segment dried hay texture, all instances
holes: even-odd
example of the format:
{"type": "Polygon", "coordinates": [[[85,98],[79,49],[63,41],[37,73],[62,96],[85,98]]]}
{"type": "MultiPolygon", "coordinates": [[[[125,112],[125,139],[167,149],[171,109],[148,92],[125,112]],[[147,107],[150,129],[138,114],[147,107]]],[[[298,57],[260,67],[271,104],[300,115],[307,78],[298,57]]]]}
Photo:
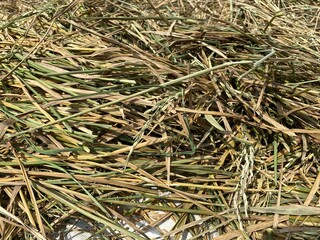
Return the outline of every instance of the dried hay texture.
{"type": "Polygon", "coordinates": [[[320,9],[318,1],[248,0],[225,0],[124,1],[120,0],[100,1],[73,0],[29,1],[16,0],[0,2],[1,87],[0,91],[1,187],[0,230],[1,239],[51,239],[69,220],[84,219],[96,224],[97,236],[106,229],[105,239],[148,239],[145,233],[149,227],[155,227],[170,217],[177,221],[171,232],[162,232],[162,239],[179,239],[186,230],[196,239],[210,239],[210,233],[217,231],[223,240],[236,238],[251,239],[316,239],[319,234],[320,176],[319,168],[320,146],[320,9]],[[143,219],[147,224],[143,227],[136,227],[135,222],[143,219]],[[159,217],[154,218],[154,211],[164,211],[159,217]],[[124,222],[133,229],[125,229],[119,222],[124,222]],[[195,215],[201,216],[203,221],[196,220],[195,215]]]}

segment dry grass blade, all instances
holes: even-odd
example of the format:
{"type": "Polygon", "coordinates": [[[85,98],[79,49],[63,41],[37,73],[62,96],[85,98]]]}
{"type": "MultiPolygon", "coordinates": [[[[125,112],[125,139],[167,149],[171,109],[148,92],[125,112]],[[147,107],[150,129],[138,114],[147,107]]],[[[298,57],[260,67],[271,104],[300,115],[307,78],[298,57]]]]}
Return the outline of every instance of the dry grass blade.
{"type": "Polygon", "coordinates": [[[105,226],[111,227],[113,229],[120,231],[125,236],[129,236],[140,240],[144,239],[135,234],[128,231],[124,228],[122,228],[105,219],[104,219],[100,216],[95,215],[76,205],[66,199],[57,192],[52,190],[47,189],[42,186],[36,183],[35,187],[47,194],[53,198],[64,204],[68,206],[72,209],[88,217],[94,221],[105,224],[105,226]]]}

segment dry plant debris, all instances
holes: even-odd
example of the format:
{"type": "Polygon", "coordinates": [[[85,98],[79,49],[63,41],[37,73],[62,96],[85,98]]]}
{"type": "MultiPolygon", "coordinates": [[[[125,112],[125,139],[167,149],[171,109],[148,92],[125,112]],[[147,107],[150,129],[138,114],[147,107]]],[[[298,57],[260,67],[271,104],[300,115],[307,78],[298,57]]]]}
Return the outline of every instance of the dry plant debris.
{"type": "Polygon", "coordinates": [[[0,230],[1,239],[51,239],[70,220],[83,219],[96,225],[96,235],[104,239],[149,239],[144,232],[169,218],[174,219],[176,223],[171,232],[162,232],[162,239],[179,239],[185,231],[191,233],[194,239],[210,239],[210,233],[216,231],[220,235],[215,239],[319,239],[320,213],[319,170],[320,146],[320,9],[318,1],[304,0],[287,1],[279,0],[176,0],[170,1],[74,0],[26,1],[1,1],[0,22],[1,69],[0,110],[0,137],[1,141],[0,180],[1,187],[0,230]],[[137,227],[135,221],[144,220],[147,226],[137,227]],[[129,230],[119,223],[124,222],[133,229],[129,230]],[[155,216],[154,211],[165,212],[159,217],[155,216]],[[202,221],[196,220],[195,215],[202,217],[202,221]]]}

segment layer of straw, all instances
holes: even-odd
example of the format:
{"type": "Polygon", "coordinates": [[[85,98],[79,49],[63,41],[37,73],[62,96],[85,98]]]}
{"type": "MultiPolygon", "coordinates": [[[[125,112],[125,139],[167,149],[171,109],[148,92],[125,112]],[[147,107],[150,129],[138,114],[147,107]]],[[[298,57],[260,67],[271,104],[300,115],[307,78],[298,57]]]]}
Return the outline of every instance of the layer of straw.
{"type": "Polygon", "coordinates": [[[320,175],[318,166],[320,147],[320,54],[319,48],[320,10],[317,1],[274,1],[265,0],[197,1],[193,0],[161,1],[18,1],[0,2],[1,89],[0,122],[1,153],[0,182],[1,188],[0,229],[1,239],[51,239],[70,221],[81,218],[96,225],[96,235],[106,239],[148,239],[145,232],[170,218],[174,219],[176,223],[171,232],[161,232],[161,239],[178,239],[187,231],[196,239],[211,239],[211,232],[219,232],[217,239],[267,239],[291,237],[295,239],[316,239],[319,233],[319,191],[320,175]],[[142,220],[146,222],[145,226],[137,227],[135,223],[142,220]],[[160,217],[154,215],[158,211],[163,212],[160,217]],[[130,231],[120,222],[131,226],[130,231]]]}

